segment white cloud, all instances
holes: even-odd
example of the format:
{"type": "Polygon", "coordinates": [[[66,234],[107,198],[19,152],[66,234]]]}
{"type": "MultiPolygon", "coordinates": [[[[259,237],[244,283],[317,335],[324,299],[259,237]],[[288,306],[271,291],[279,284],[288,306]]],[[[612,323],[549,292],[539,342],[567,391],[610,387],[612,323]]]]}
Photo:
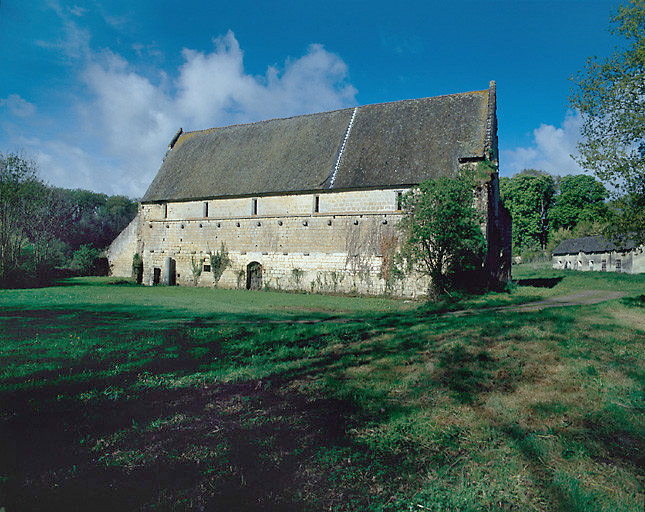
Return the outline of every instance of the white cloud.
{"type": "Polygon", "coordinates": [[[243,53],[233,33],[229,31],[226,35],[214,40],[214,49],[210,53],[186,49],[182,52],[184,62],[177,71],[176,79],[172,80],[161,72],[157,84],[140,74],[121,56],[108,52],[97,55],[89,62],[82,76],[85,84],[93,98],[87,110],[86,124],[93,124],[109,153],[116,156],[137,179],[133,186],[139,196],[143,193],[157,171],[169,140],[179,127],[191,130],[334,109],[355,103],[356,89],[346,82],[347,66],[339,57],[327,51],[320,45],[311,45],[303,57],[287,60],[282,71],[270,66],[264,76],[252,76],[244,70],[243,53]]]}
{"type": "Polygon", "coordinates": [[[528,168],[543,170],[553,174],[565,175],[582,173],[582,170],[571,156],[577,154],[576,145],[580,138],[580,129],[582,122],[581,116],[576,112],[568,111],[560,127],[545,124],[541,125],[533,131],[533,139],[531,145],[527,147],[519,147],[512,150],[501,151],[501,166],[504,175],[511,175],[528,168]]]}
{"type": "Polygon", "coordinates": [[[355,103],[356,90],[347,80],[348,68],[340,57],[327,51],[320,45],[312,44],[300,58],[287,58],[281,68],[269,66],[264,76],[255,76],[245,72],[242,49],[231,31],[213,41],[214,47],[209,53],[184,48],[182,65],[166,74],[162,69],[154,78],[142,73],[123,57],[109,50],[93,51],[90,46],[88,33],[60,14],[65,30],[65,36],[49,46],[57,50],[63,50],[68,58],[75,59],[81,70],[79,77],[88,97],[74,106],[80,113],[78,123],[71,130],[63,129],[65,140],[45,140],[28,146],[38,161],[44,177],[55,185],[90,188],[107,192],[142,196],[158,169],[170,139],[179,127],[192,130],[277,117],[282,117],[346,107],[355,103]]]}
{"type": "Polygon", "coordinates": [[[37,108],[31,103],[25,100],[17,94],[11,94],[6,98],[0,100],[0,107],[6,107],[9,111],[10,115],[21,118],[25,118],[33,116],[37,108]]]}
{"type": "Polygon", "coordinates": [[[79,17],[84,16],[88,11],[89,13],[88,9],[80,6],[76,5],[70,8],[69,7],[69,12],[73,15],[79,17]]]}
{"type": "Polygon", "coordinates": [[[90,34],[88,30],[80,28],[72,17],[78,17],[83,14],[78,7],[68,8],[64,8],[55,0],[50,0],[46,3],[57,15],[61,23],[60,30],[60,34],[57,40],[53,41],[43,40],[35,40],[37,46],[57,52],[58,59],[67,63],[73,63],[82,58],[87,58],[90,48],[90,34]]]}

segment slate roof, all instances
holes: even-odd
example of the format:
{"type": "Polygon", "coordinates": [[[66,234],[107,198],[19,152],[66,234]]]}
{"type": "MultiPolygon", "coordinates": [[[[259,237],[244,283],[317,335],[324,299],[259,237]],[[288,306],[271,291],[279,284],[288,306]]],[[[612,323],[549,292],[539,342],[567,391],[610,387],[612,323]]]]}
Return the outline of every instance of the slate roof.
{"type": "Polygon", "coordinates": [[[198,131],[181,133],[141,201],[148,202],[266,194],[272,193],[401,186],[417,184],[427,178],[451,174],[458,169],[459,159],[481,159],[491,144],[491,126],[495,126],[495,87],[492,81],[491,89],[429,98],[408,100],[357,107],[355,118],[336,172],[335,167],[355,108],[198,131]]]}
{"type": "Polygon", "coordinates": [[[634,249],[635,245],[633,241],[627,241],[622,248],[617,247],[614,243],[599,236],[591,236],[587,237],[577,238],[562,241],[553,251],[553,255],[558,255],[577,254],[581,252],[586,253],[597,253],[613,251],[628,251],[634,249]]]}

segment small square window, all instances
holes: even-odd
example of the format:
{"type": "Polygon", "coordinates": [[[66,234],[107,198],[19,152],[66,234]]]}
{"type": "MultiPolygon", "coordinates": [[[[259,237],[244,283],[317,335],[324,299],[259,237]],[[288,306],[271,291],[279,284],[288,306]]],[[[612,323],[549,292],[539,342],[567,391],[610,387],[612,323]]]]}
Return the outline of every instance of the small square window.
{"type": "Polygon", "coordinates": [[[401,191],[397,191],[396,194],[396,209],[397,211],[401,211],[403,206],[403,194],[401,191]]]}
{"type": "Polygon", "coordinates": [[[211,272],[211,265],[206,265],[206,263],[203,267],[203,271],[206,272],[211,272]]]}

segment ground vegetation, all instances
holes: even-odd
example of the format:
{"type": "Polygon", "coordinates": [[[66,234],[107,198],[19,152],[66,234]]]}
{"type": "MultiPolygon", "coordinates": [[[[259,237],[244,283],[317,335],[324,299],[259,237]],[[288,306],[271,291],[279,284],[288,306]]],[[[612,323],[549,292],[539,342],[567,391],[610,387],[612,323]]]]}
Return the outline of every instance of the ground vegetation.
{"type": "Polygon", "coordinates": [[[422,304],[380,299],[195,288],[137,287],[129,281],[100,278],[76,278],[57,288],[0,291],[0,500],[7,510],[70,510],[89,503],[93,510],[382,511],[581,511],[635,512],[645,505],[642,486],[645,421],[642,398],[645,319],[642,276],[562,271],[525,265],[512,294],[488,293],[453,303],[422,304]],[[487,308],[572,295],[591,289],[623,295],[608,302],[531,311],[491,310],[487,308]]]}

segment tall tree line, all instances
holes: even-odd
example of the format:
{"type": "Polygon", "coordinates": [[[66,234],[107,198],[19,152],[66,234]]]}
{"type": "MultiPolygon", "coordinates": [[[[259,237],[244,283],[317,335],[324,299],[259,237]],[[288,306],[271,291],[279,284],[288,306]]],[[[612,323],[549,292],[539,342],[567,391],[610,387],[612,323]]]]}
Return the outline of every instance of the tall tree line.
{"type": "Polygon", "coordinates": [[[73,190],[49,186],[39,177],[37,164],[20,154],[0,152],[0,287],[40,285],[51,280],[57,268],[84,265],[79,270],[87,272],[88,258],[95,259],[100,253],[136,215],[138,203],[124,196],[113,196],[79,189],[73,190]]]}
{"type": "Polygon", "coordinates": [[[592,235],[600,235],[606,232],[608,227],[617,214],[611,203],[607,202],[609,194],[603,184],[592,176],[582,175],[553,176],[546,172],[530,169],[525,169],[511,178],[503,177],[500,181],[500,190],[503,202],[510,212],[513,220],[513,252],[517,255],[532,251],[542,251],[553,248],[564,239],[592,235]]]}

